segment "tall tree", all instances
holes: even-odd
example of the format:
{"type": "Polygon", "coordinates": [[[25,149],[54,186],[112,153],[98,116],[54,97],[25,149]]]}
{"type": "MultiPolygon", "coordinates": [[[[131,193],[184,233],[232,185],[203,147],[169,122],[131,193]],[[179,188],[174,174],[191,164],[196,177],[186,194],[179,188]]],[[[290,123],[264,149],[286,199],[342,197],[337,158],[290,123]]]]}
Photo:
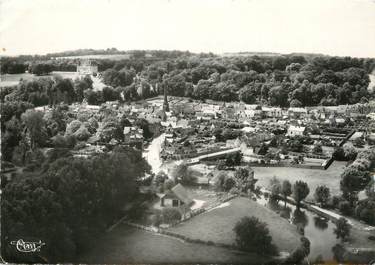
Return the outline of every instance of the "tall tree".
{"type": "Polygon", "coordinates": [[[293,191],[292,195],[297,204],[297,208],[299,208],[302,201],[303,200],[306,198],[310,191],[308,186],[306,182],[300,181],[296,181],[294,185],[293,186],[293,191]]]}
{"type": "Polygon", "coordinates": [[[43,113],[39,111],[29,110],[28,110],[23,114],[22,114],[21,118],[27,130],[27,134],[29,135],[30,139],[30,145],[32,149],[39,146],[43,145],[45,141],[45,129],[43,117],[43,113]]]}
{"type": "Polygon", "coordinates": [[[282,183],[281,190],[281,194],[282,194],[284,198],[285,205],[286,207],[287,197],[290,196],[292,193],[292,187],[291,183],[287,180],[284,180],[282,183]]]}
{"type": "Polygon", "coordinates": [[[334,229],[334,233],[335,233],[337,238],[339,238],[343,241],[345,241],[350,235],[351,227],[346,218],[341,217],[336,223],[336,228],[334,229]]]}
{"type": "Polygon", "coordinates": [[[252,169],[250,168],[238,168],[235,173],[234,176],[235,182],[236,180],[236,185],[241,192],[245,192],[254,191],[255,189],[255,184],[257,181],[258,180],[254,178],[254,173],[252,169]]]}
{"type": "Polygon", "coordinates": [[[324,207],[328,202],[330,197],[330,191],[328,187],[324,185],[318,185],[316,189],[314,194],[315,200],[319,203],[324,207]]]}

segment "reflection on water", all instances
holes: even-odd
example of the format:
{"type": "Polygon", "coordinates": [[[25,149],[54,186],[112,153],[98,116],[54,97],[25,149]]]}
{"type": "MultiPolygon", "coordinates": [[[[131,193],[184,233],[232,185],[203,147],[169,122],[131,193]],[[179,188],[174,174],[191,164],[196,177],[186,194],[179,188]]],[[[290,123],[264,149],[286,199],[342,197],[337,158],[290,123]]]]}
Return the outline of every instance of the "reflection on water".
{"type": "Polygon", "coordinates": [[[321,230],[324,230],[328,228],[328,219],[316,216],[315,215],[314,220],[315,227],[321,230]]]}
{"type": "Polygon", "coordinates": [[[343,258],[345,251],[343,247],[341,247],[343,246],[338,244],[332,247],[332,252],[335,260],[339,261],[343,261],[345,259],[343,258]]]}
{"type": "Polygon", "coordinates": [[[316,260],[318,256],[324,260],[332,260],[335,256],[332,249],[338,242],[333,231],[335,226],[330,220],[323,218],[305,209],[297,209],[297,207],[288,203],[285,206],[283,201],[278,202],[266,199],[263,195],[256,199],[258,203],[271,209],[287,220],[291,223],[297,226],[298,231],[311,241],[309,259],[316,260]]]}
{"type": "Polygon", "coordinates": [[[286,206],[285,208],[284,206],[280,213],[280,216],[286,219],[291,220],[291,214],[292,210],[291,208],[286,206]]]}
{"type": "Polygon", "coordinates": [[[293,213],[292,219],[292,223],[296,225],[299,232],[303,235],[305,235],[305,228],[309,223],[308,217],[307,216],[305,212],[307,211],[303,211],[297,208],[296,208],[293,213]]]}

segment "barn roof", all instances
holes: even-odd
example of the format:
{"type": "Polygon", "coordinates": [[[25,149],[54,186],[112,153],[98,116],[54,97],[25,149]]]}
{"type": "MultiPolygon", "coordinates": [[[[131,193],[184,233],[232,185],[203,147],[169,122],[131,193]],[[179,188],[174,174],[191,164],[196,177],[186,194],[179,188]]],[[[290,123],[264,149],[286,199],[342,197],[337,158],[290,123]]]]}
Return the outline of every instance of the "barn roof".
{"type": "Polygon", "coordinates": [[[191,197],[189,195],[187,191],[181,184],[178,184],[171,189],[171,190],[177,198],[184,202],[187,205],[189,205],[194,202],[193,201],[191,197]]]}

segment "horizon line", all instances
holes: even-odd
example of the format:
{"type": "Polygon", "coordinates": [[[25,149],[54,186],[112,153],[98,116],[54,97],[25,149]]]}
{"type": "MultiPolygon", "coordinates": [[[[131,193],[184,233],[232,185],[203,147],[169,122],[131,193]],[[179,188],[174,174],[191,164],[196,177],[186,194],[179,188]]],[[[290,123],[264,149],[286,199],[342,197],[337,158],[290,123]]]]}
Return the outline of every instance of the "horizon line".
{"type": "MultiPolygon", "coordinates": [[[[188,52],[194,54],[212,54],[220,56],[220,55],[233,54],[240,54],[253,53],[254,55],[259,54],[272,54],[281,56],[284,55],[300,54],[301,55],[315,55],[333,57],[342,57],[361,58],[365,59],[368,58],[373,59],[374,57],[369,56],[363,57],[347,55],[335,55],[323,53],[315,52],[306,52],[298,51],[286,53],[277,52],[273,51],[230,51],[218,52],[206,51],[194,52],[189,50],[177,49],[131,49],[121,50],[115,47],[109,48],[99,48],[95,49],[91,48],[80,48],[69,50],[60,51],[44,53],[32,53],[28,54],[26,53],[22,53],[10,55],[4,54],[0,54],[0,58],[3,57],[13,57],[30,56],[34,57],[39,56],[47,56],[51,54],[65,53],[77,51],[82,50],[92,50],[94,51],[116,49],[119,53],[105,54],[108,55],[114,55],[124,53],[129,53],[135,51],[164,51],[171,52],[175,51],[184,52],[188,52]]],[[[101,55],[99,54],[84,54],[80,55],[76,55],[60,56],[63,57],[77,56],[94,55],[101,55]]]]}

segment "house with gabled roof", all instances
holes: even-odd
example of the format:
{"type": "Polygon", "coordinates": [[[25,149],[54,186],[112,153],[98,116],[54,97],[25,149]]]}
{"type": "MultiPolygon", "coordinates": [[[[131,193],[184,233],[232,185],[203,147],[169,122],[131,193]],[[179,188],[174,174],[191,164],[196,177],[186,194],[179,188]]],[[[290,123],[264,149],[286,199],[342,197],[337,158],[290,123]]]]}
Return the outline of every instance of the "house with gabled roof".
{"type": "Polygon", "coordinates": [[[160,206],[163,207],[179,207],[183,205],[190,206],[194,203],[193,199],[190,196],[187,190],[181,184],[177,184],[171,189],[163,193],[158,193],[157,195],[160,199],[160,206]]]}
{"type": "Polygon", "coordinates": [[[300,126],[296,126],[293,125],[289,126],[289,127],[286,135],[289,136],[301,136],[305,134],[306,127],[300,126]]]}

